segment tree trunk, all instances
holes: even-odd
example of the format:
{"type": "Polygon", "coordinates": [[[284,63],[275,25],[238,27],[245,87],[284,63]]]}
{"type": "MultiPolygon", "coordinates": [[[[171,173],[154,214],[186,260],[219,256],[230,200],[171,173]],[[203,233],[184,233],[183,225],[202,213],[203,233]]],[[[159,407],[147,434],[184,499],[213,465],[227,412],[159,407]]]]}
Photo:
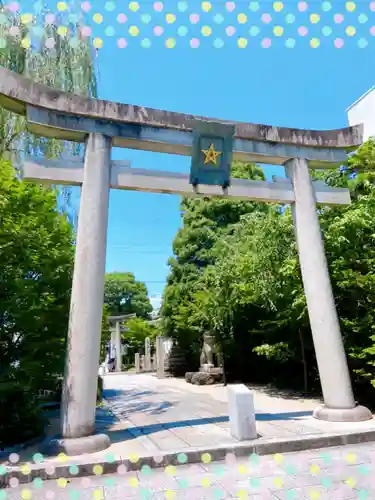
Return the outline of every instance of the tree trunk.
{"type": "Polygon", "coordinates": [[[222,347],[221,349],[222,366],[223,372],[223,382],[224,386],[227,386],[228,380],[228,375],[226,369],[227,364],[226,361],[226,356],[225,351],[222,347]]]}
{"type": "Polygon", "coordinates": [[[227,375],[225,367],[226,366],[224,354],[222,359],[223,361],[223,381],[224,387],[227,386],[227,375]]]}

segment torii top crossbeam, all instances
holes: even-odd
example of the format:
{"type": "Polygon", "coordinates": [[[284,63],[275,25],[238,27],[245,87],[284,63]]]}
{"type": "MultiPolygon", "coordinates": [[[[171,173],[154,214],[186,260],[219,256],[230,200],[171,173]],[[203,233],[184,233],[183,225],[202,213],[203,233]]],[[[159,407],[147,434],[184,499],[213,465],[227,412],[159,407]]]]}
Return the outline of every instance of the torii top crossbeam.
{"type": "Polygon", "coordinates": [[[165,111],[95,99],[91,99],[57,90],[31,81],[1,66],[0,71],[0,105],[9,110],[26,116],[30,131],[43,136],[83,142],[88,134],[94,132],[112,137],[112,146],[191,156],[192,132],[197,123],[201,120],[234,125],[233,159],[278,165],[282,165],[291,158],[302,157],[307,160],[311,168],[325,168],[336,167],[346,161],[347,151],[356,148],[362,143],[363,135],[362,125],[327,131],[307,130],[221,120],[165,111]]]}

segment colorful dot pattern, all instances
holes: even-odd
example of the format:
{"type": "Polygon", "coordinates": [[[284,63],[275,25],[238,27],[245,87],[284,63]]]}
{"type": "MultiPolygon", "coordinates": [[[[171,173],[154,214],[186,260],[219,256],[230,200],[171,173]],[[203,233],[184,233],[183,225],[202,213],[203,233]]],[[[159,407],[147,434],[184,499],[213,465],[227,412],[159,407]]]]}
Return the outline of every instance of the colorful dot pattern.
{"type": "MultiPolygon", "coordinates": [[[[278,475],[272,478],[274,488],[279,489],[285,488],[288,475],[295,476],[301,473],[308,474],[316,479],[315,486],[310,488],[308,495],[311,500],[323,500],[326,496],[324,490],[332,490],[333,495],[337,493],[337,484],[332,482],[329,470],[323,467],[333,463],[329,454],[324,452],[320,456],[317,463],[316,457],[310,461],[305,459],[288,455],[274,454],[273,459],[280,471],[278,475]]],[[[95,482],[95,476],[104,475],[103,482],[106,488],[116,487],[116,481],[113,477],[105,475],[105,465],[93,464],[90,476],[81,478],[74,486],[70,485],[69,478],[61,477],[54,479],[56,487],[67,490],[69,500],[76,500],[89,497],[81,494],[83,489],[90,488],[93,500],[103,500],[103,491],[95,482]]],[[[260,494],[266,499],[270,484],[270,477],[258,477],[254,472],[254,468],[261,466],[264,459],[269,462],[263,466],[270,466],[270,457],[261,457],[254,453],[244,458],[239,459],[232,453],[228,453],[225,458],[225,463],[237,468],[239,475],[244,481],[248,480],[251,492],[254,487],[254,494],[260,494]]],[[[369,492],[359,486],[365,475],[370,480],[372,475],[370,464],[363,464],[354,453],[348,452],[340,462],[335,457],[337,467],[345,466],[345,473],[349,475],[342,480],[342,487],[353,492],[353,497],[361,500],[370,499],[369,492]]],[[[13,499],[12,489],[21,487],[20,500],[30,500],[34,497],[40,497],[37,490],[44,489],[46,498],[52,500],[55,494],[47,489],[51,483],[48,477],[55,473],[55,466],[45,464],[44,468],[47,478],[35,477],[31,483],[24,484],[16,477],[10,477],[8,489],[0,489],[0,500],[6,500],[8,496],[13,499]]],[[[225,488],[226,482],[230,486],[233,474],[227,473],[222,463],[214,463],[210,453],[201,453],[200,460],[202,464],[212,468],[205,475],[200,468],[198,473],[202,473],[200,483],[203,488],[215,488],[215,498],[226,498],[226,492],[213,481],[213,475],[220,477],[219,481],[225,488]]],[[[144,465],[138,468],[139,474],[132,473],[133,467],[129,470],[129,477],[125,478],[131,488],[139,493],[141,498],[152,498],[153,491],[143,487],[147,480],[154,472],[150,466],[144,465]]],[[[184,453],[180,453],[174,457],[177,465],[168,465],[163,469],[166,476],[173,477],[179,476],[178,465],[188,464],[188,456],[184,453]]],[[[21,474],[30,475],[31,468],[29,464],[19,464],[20,458],[18,454],[12,452],[7,459],[10,466],[20,465],[21,474]]],[[[127,475],[128,470],[125,464],[121,463],[114,472],[121,476],[127,475]]],[[[69,466],[69,477],[77,476],[80,471],[78,465],[73,464],[69,466]]],[[[42,465],[44,458],[42,454],[36,452],[32,458],[32,463],[42,465]]],[[[197,487],[196,483],[189,485],[189,479],[179,478],[180,488],[197,487]]],[[[236,494],[236,498],[249,498],[249,488],[239,490],[236,494]]],[[[298,491],[288,488],[288,500],[298,499],[298,491]]],[[[61,453],[57,458],[60,463],[68,463],[70,458],[61,453]]],[[[177,492],[168,490],[164,492],[166,499],[173,499],[177,492]]],[[[0,476],[5,476],[8,470],[6,465],[0,463],[0,476]]],[[[139,456],[133,455],[129,457],[130,464],[137,464],[140,460],[139,456]]],[[[106,463],[113,464],[116,458],[110,454],[105,455],[106,463]]],[[[156,465],[163,461],[163,457],[152,457],[156,465]]],[[[88,466],[84,466],[86,475],[88,466]]]]}
{"type": "Polygon", "coordinates": [[[123,49],[135,45],[146,49],[163,46],[169,49],[189,46],[193,48],[208,46],[219,49],[225,46],[243,48],[261,48],[283,47],[290,49],[301,46],[314,49],[331,47],[341,49],[345,47],[363,49],[375,42],[375,1],[363,2],[304,1],[290,2],[277,1],[265,2],[252,1],[248,4],[241,2],[216,2],[204,1],[190,5],[188,1],[180,1],[168,5],[162,1],[146,2],[111,0],[101,3],[84,1],[72,11],[71,2],[61,1],[51,4],[50,11],[46,11],[41,0],[37,0],[33,6],[33,12],[24,12],[20,2],[15,1],[5,4],[5,12],[0,14],[0,50],[16,40],[26,49],[32,48],[35,40],[42,40],[46,49],[54,49],[59,37],[68,39],[72,47],[77,47],[83,39],[89,40],[97,51],[105,46],[123,49]],[[19,14],[23,29],[9,24],[8,12],[19,14]],[[49,28],[53,25],[58,26],[53,38],[49,28]]]}

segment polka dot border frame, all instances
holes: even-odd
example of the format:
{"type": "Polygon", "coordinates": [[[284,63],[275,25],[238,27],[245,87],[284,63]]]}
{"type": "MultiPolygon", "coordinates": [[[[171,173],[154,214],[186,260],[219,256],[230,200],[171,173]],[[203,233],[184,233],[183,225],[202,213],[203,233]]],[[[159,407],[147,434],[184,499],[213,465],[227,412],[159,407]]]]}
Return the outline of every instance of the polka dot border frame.
{"type": "MultiPolygon", "coordinates": [[[[215,463],[214,458],[209,452],[202,452],[198,463],[190,463],[191,468],[196,467],[194,478],[200,474],[200,486],[204,488],[217,488],[217,498],[225,498],[225,485],[230,483],[231,488],[236,481],[249,481],[250,493],[254,487],[254,494],[266,494],[271,478],[276,489],[286,488],[286,476],[291,475],[296,476],[299,472],[316,477],[315,486],[311,486],[308,493],[311,500],[320,500],[322,490],[336,490],[337,484],[332,483],[330,476],[333,467],[343,470],[342,466],[350,466],[347,477],[342,482],[342,487],[357,493],[360,500],[370,499],[365,489],[358,490],[359,478],[366,476],[371,477],[371,464],[364,464],[355,453],[349,452],[339,460],[337,456],[333,459],[328,452],[324,452],[313,459],[305,458],[304,454],[283,455],[279,453],[260,456],[254,453],[240,458],[233,453],[226,453],[224,461],[215,463]],[[259,466],[270,466],[271,459],[281,471],[276,477],[259,478],[252,472],[259,466]],[[212,479],[215,475],[220,477],[220,486],[212,479]],[[233,468],[238,471],[233,478],[233,468]],[[264,464],[265,459],[269,464],[264,464]],[[329,469],[324,468],[329,465],[329,469]]],[[[153,456],[154,465],[159,467],[156,473],[148,464],[141,465],[142,458],[132,454],[126,461],[118,460],[111,454],[105,454],[105,463],[91,465],[93,470],[89,471],[87,465],[83,465],[85,477],[77,478],[80,472],[78,464],[69,464],[69,457],[63,454],[58,455],[56,465],[45,464],[43,454],[35,453],[30,464],[20,463],[21,457],[16,453],[11,453],[8,458],[8,464],[0,464],[0,476],[4,479],[10,471],[6,465],[12,466],[11,476],[7,484],[8,488],[0,490],[0,500],[6,500],[7,496],[14,497],[14,488],[20,488],[20,500],[29,500],[38,495],[37,491],[43,489],[47,500],[58,499],[58,489],[65,489],[69,499],[79,500],[83,489],[90,489],[93,500],[103,500],[103,491],[96,478],[102,476],[103,486],[109,489],[116,486],[116,480],[108,474],[107,464],[112,464],[110,473],[118,475],[122,486],[126,485],[144,498],[150,498],[155,491],[142,486],[149,483],[149,478],[154,474],[159,474],[164,456],[153,456]],[[35,476],[31,483],[25,483],[20,476],[30,474],[32,464],[42,466],[44,479],[35,476]],[[69,477],[56,477],[58,468],[62,463],[68,467],[69,477]],[[14,467],[19,466],[16,475],[14,467]],[[73,477],[75,482],[71,484],[73,477]]],[[[173,457],[174,465],[170,464],[163,467],[162,473],[169,477],[179,477],[180,488],[197,487],[196,480],[191,485],[188,478],[184,479],[177,466],[189,464],[187,453],[180,453],[173,457]]],[[[299,491],[295,491],[288,486],[288,500],[297,500],[299,491]]],[[[236,498],[249,498],[249,489],[240,489],[236,494],[236,498]]],[[[173,489],[164,491],[165,499],[171,499],[177,494],[173,489]]],[[[87,493],[82,496],[87,499],[87,493]]]]}
{"type": "Polygon", "coordinates": [[[338,6],[333,2],[325,0],[318,2],[299,1],[295,5],[276,0],[272,3],[263,4],[253,0],[247,5],[230,1],[220,4],[204,0],[190,12],[189,1],[178,1],[173,11],[162,1],[151,1],[146,4],[136,1],[123,2],[112,0],[105,1],[99,12],[90,0],[83,0],[77,11],[71,12],[69,3],[63,0],[54,4],[55,12],[44,12],[42,0],[37,0],[33,5],[33,12],[23,12],[21,2],[11,1],[5,4],[5,11],[19,15],[23,29],[17,26],[7,26],[7,13],[0,13],[0,50],[17,40],[25,50],[32,48],[34,38],[41,38],[46,49],[54,49],[59,37],[68,38],[72,47],[77,47],[81,42],[81,38],[89,40],[97,51],[107,45],[113,48],[124,49],[135,45],[145,49],[162,46],[169,49],[189,46],[195,49],[206,45],[218,49],[227,46],[231,48],[260,48],[284,47],[289,49],[299,46],[314,48],[329,47],[339,49],[347,46],[365,49],[375,38],[375,0],[365,3],[349,1],[338,6]],[[48,36],[50,26],[59,23],[55,37],[48,36]],[[75,32],[71,29],[72,24],[78,27],[75,32]]]}

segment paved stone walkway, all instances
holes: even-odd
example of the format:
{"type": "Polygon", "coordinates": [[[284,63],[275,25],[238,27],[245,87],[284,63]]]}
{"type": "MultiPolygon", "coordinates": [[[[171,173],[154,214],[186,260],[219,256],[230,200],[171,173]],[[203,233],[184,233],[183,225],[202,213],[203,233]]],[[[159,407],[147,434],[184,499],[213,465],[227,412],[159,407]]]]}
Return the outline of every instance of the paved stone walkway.
{"type": "Polygon", "coordinates": [[[152,470],[146,467],[138,472],[128,472],[119,469],[119,474],[77,479],[71,479],[67,482],[47,481],[0,490],[0,498],[12,500],[69,500],[107,500],[128,500],[143,499],[158,500],[187,499],[191,500],[239,498],[237,499],[271,500],[371,500],[375,498],[375,443],[365,444],[271,456],[261,456],[253,455],[245,459],[236,460],[234,456],[228,455],[226,462],[212,464],[206,463],[152,470]]]}
{"type": "MultiPolygon", "coordinates": [[[[219,444],[225,445],[239,444],[229,433],[228,408],[226,390],[222,385],[210,386],[197,386],[188,384],[182,379],[158,379],[152,375],[113,374],[104,377],[104,395],[106,399],[105,405],[113,414],[116,420],[109,428],[113,451],[117,448],[117,444],[126,440],[128,449],[140,456],[161,452],[180,451],[219,444]]],[[[312,418],[312,410],[321,402],[313,399],[300,399],[291,395],[274,391],[269,394],[263,389],[252,387],[257,415],[257,427],[260,440],[276,438],[285,438],[303,435],[352,431],[375,428],[375,421],[354,424],[322,422],[312,418]]],[[[108,423],[103,421],[101,429],[108,432],[108,423]]]]}
{"type": "MultiPolygon", "coordinates": [[[[29,462],[33,474],[44,476],[44,469],[50,468],[56,472],[56,477],[66,474],[63,468],[74,464],[87,475],[91,475],[95,464],[135,464],[133,470],[145,463],[158,466],[161,462],[174,464],[179,453],[187,454],[191,463],[199,462],[202,453],[209,451],[215,460],[221,460],[227,452],[234,452],[240,446],[247,453],[252,449],[262,454],[333,445],[337,446],[347,442],[360,442],[375,438],[375,420],[358,423],[337,423],[323,422],[312,418],[312,410],[321,402],[311,399],[301,399],[296,396],[259,387],[251,387],[254,397],[259,438],[251,441],[239,442],[230,436],[228,416],[227,389],[221,385],[211,386],[194,386],[181,379],[168,378],[160,380],[151,374],[111,374],[104,377],[104,404],[97,412],[97,431],[108,433],[112,443],[109,449],[102,452],[68,458],[45,456],[33,463],[35,454],[43,450],[37,444],[20,452],[16,461],[4,456],[0,461],[9,473],[23,478],[22,463],[29,462]],[[370,437],[366,439],[361,435],[351,441],[347,441],[347,434],[371,431],[370,437]]],[[[58,421],[50,428],[56,432],[58,421]]],[[[107,467],[108,472],[116,471],[107,467]]]]}

